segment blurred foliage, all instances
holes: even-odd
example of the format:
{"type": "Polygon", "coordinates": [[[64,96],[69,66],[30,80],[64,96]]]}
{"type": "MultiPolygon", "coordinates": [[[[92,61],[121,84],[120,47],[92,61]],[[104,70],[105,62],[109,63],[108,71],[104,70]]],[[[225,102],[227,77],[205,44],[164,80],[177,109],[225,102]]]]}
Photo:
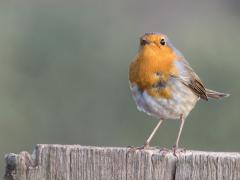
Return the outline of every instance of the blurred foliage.
{"type": "MultiPolygon", "coordinates": [[[[194,149],[218,151],[240,151],[239,135],[240,118],[240,98],[238,94],[240,90],[240,84],[238,78],[240,74],[239,46],[240,38],[239,34],[240,26],[239,15],[235,10],[240,6],[233,6],[234,0],[228,1],[219,0],[207,1],[176,0],[166,1],[139,1],[135,0],[127,1],[106,0],[96,1],[40,1],[15,0],[11,1],[1,1],[0,6],[0,125],[0,155],[2,159],[5,153],[25,150],[32,151],[34,145],[41,143],[75,144],[105,146],[114,146],[141,145],[149,134],[157,121],[138,111],[132,99],[128,84],[128,66],[138,50],[138,39],[144,32],[155,31],[166,33],[177,48],[181,50],[190,63],[208,87],[232,94],[229,98],[218,101],[200,102],[188,117],[182,136],[181,145],[189,149],[194,149]]],[[[171,120],[163,125],[154,139],[153,144],[170,148],[175,140],[179,123],[171,120]]]]}

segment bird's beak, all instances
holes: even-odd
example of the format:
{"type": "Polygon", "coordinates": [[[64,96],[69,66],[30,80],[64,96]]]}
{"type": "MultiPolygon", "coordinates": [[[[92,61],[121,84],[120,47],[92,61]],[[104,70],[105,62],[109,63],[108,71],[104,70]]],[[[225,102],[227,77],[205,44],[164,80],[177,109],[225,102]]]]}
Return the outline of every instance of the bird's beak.
{"type": "Polygon", "coordinates": [[[149,42],[146,38],[142,37],[140,40],[141,47],[142,46],[143,46],[147,44],[150,44],[150,40],[149,42]]]}

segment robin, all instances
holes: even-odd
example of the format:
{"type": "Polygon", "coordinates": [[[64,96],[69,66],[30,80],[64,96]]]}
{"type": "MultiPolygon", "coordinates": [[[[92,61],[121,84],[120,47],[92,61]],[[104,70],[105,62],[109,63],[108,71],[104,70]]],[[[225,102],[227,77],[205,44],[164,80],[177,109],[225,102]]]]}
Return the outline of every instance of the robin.
{"type": "Polygon", "coordinates": [[[158,123],[144,144],[140,149],[148,148],[151,140],[163,121],[170,119],[177,119],[181,122],[176,141],[173,147],[173,151],[175,155],[178,148],[179,141],[185,120],[189,113],[194,107],[198,100],[202,99],[207,101],[209,98],[218,99],[228,96],[227,94],[207,89],[181,53],[181,52],[176,49],[169,40],[166,35],[159,33],[154,33],[146,33],[140,37],[140,43],[138,52],[134,60],[130,65],[129,72],[129,79],[131,92],[134,100],[137,106],[138,110],[146,113],[159,119],[158,123]]]}

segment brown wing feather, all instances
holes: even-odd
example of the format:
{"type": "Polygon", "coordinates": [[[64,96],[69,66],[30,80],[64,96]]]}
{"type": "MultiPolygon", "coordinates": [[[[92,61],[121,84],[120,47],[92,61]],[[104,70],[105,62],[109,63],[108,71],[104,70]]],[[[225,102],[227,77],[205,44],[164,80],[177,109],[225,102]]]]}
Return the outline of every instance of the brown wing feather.
{"type": "Polygon", "coordinates": [[[190,79],[190,81],[186,82],[183,83],[192,90],[196,95],[205,100],[208,100],[207,93],[206,95],[206,90],[203,84],[197,75],[194,73],[190,79]]]}
{"type": "Polygon", "coordinates": [[[190,89],[199,97],[202,99],[207,100],[209,100],[208,99],[207,95],[206,90],[202,82],[198,76],[190,66],[188,62],[183,58],[182,58],[178,61],[181,61],[184,66],[185,70],[186,69],[188,77],[186,78],[181,79],[181,77],[179,78],[182,82],[185,85],[190,89]]]}

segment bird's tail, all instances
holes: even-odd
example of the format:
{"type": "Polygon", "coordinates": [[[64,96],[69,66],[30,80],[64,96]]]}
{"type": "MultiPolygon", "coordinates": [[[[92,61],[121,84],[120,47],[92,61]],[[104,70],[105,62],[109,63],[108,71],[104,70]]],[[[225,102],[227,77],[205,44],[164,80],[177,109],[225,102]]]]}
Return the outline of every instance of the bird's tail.
{"type": "Polygon", "coordinates": [[[215,99],[220,99],[224,97],[228,97],[230,95],[228,94],[223,93],[208,89],[206,89],[207,98],[208,97],[215,99]]]}

